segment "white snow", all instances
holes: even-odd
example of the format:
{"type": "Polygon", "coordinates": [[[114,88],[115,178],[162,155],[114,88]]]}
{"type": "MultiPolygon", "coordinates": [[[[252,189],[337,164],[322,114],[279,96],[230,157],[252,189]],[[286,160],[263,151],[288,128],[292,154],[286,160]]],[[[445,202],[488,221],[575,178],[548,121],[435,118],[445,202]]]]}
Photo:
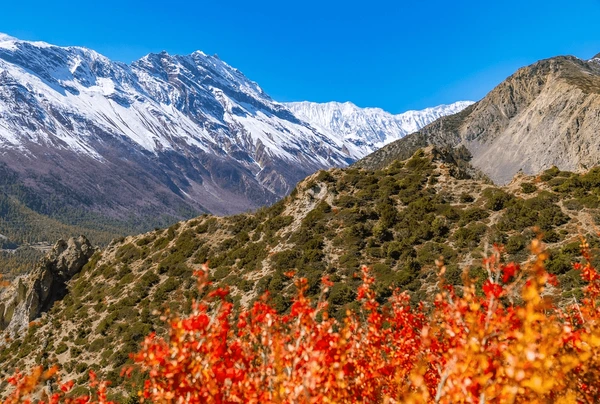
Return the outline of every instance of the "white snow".
{"type": "Polygon", "coordinates": [[[0,48],[2,48],[12,50],[16,48],[16,44],[17,39],[5,34],[1,33],[0,34],[0,48]]]}
{"type": "Polygon", "coordinates": [[[31,44],[40,48],[45,48],[52,47],[53,45],[40,41],[32,41],[34,42],[20,40],[18,39],[3,33],[0,33],[0,48],[13,49],[17,49],[17,44],[22,43],[27,43],[31,44]]]}
{"type": "Polygon", "coordinates": [[[418,111],[408,111],[400,114],[394,115],[379,108],[361,108],[350,102],[341,103],[337,102],[320,103],[306,102],[285,103],[286,105],[298,118],[302,119],[323,133],[345,145],[353,158],[359,159],[388,144],[418,130],[441,117],[459,112],[474,103],[470,101],[462,101],[447,105],[442,105],[418,111]]]}

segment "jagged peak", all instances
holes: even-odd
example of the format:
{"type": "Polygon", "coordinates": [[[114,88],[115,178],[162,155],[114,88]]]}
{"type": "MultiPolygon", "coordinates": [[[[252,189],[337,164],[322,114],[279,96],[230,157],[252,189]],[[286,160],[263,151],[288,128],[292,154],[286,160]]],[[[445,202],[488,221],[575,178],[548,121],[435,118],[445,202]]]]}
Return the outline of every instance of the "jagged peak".
{"type": "Polygon", "coordinates": [[[466,100],[447,104],[442,104],[420,110],[409,110],[395,114],[378,107],[360,107],[350,101],[343,102],[333,101],[318,103],[307,101],[287,102],[289,103],[284,103],[289,106],[298,106],[309,107],[313,106],[318,107],[325,107],[341,109],[345,109],[349,111],[355,111],[363,113],[366,112],[389,115],[393,117],[400,118],[414,114],[420,114],[443,109],[454,109],[461,110],[475,103],[474,101],[466,100]]]}
{"type": "Polygon", "coordinates": [[[166,50],[163,50],[159,52],[151,52],[145,55],[138,60],[139,61],[145,61],[160,58],[172,58],[172,54],[171,56],[166,50]]]}
{"type": "Polygon", "coordinates": [[[196,50],[190,54],[170,54],[167,50],[163,50],[157,53],[153,52],[149,53],[138,60],[146,60],[158,57],[171,59],[186,58],[191,58],[195,60],[200,59],[207,59],[217,61],[222,64],[230,67],[217,56],[219,55],[209,55],[204,52],[200,50],[196,50]]]}
{"type": "Polygon", "coordinates": [[[0,33],[0,45],[1,47],[3,42],[6,45],[8,44],[12,48],[16,48],[16,44],[29,44],[35,47],[40,48],[48,48],[52,47],[68,49],[74,47],[63,47],[55,45],[42,41],[32,41],[24,40],[8,35],[9,34],[0,33]]]}
{"type": "Polygon", "coordinates": [[[4,33],[0,33],[0,48],[9,49],[13,50],[17,49],[17,44],[27,43],[39,48],[47,48],[53,46],[45,42],[39,41],[28,41],[22,40],[4,33]]]}
{"type": "Polygon", "coordinates": [[[140,62],[147,62],[152,63],[152,60],[157,59],[164,59],[178,63],[179,61],[187,59],[192,61],[198,65],[205,65],[207,61],[211,64],[220,66],[226,69],[239,73],[238,69],[232,67],[223,61],[216,55],[209,55],[200,50],[197,50],[188,55],[171,54],[164,50],[158,53],[151,52],[132,64],[134,65],[140,62]]]}
{"type": "Polygon", "coordinates": [[[428,107],[421,110],[409,110],[405,112],[396,115],[401,115],[409,113],[425,112],[430,111],[441,109],[454,108],[463,109],[475,103],[475,101],[469,100],[461,100],[463,101],[458,101],[448,104],[440,104],[432,107],[428,107]]]}
{"type": "Polygon", "coordinates": [[[204,57],[208,57],[210,56],[200,50],[195,50],[197,51],[192,52],[191,56],[199,56],[204,57]]]}

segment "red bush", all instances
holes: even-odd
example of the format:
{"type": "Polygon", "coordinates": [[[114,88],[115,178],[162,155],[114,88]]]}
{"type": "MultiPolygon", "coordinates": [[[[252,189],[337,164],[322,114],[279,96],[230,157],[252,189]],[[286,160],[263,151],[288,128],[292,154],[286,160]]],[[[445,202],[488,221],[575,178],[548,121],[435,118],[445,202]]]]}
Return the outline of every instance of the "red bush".
{"type": "MultiPolygon", "coordinates": [[[[559,308],[544,294],[546,285],[556,281],[544,268],[545,253],[537,240],[532,248],[538,259],[520,269],[516,264],[502,265],[498,252],[484,261],[488,276],[480,294],[466,275],[460,293],[443,283],[443,275],[432,307],[410,307],[408,295],[396,291],[386,305],[377,304],[372,287],[374,280],[367,268],[363,268],[363,283],[357,293],[363,309],[357,313],[349,313],[342,323],[328,316],[325,295],[331,284],[325,277],[321,299],[315,302],[305,298],[306,280],[296,279],[298,293],[288,315],[280,315],[263,299],[236,317],[225,289],[217,289],[195,304],[191,315],[170,320],[169,334],[164,339],[151,334],[133,359],[150,375],[139,395],[146,401],[176,403],[291,403],[499,402],[572,402],[591,403],[600,401],[600,276],[589,262],[587,246],[582,246],[589,263],[577,266],[587,284],[582,302],[571,307],[559,308]]],[[[6,403],[13,403],[28,395],[40,381],[52,376],[37,369],[33,376],[16,376],[13,380],[16,389],[6,403]]],[[[95,399],[85,398],[70,402],[105,402],[105,386],[92,381],[99,391],[95,399]]],[[[196,273],[201,289],[207,286],[206,268],[196,273]]],[[[64,396],[57,394],[47,401],[57,402],[64,396]]]]}

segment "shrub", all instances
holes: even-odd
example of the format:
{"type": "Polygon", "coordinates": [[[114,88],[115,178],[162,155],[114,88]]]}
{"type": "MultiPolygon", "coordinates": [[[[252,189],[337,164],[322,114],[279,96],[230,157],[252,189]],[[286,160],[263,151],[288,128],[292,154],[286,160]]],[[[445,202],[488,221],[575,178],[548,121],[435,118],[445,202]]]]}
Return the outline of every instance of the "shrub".
{"type": "Polygon", "coordinates": [[[335,283],[332,287],[328,298],[331,303],[335,305],[344,305],[353,301],[355,296],[355,292],[351,289],[349,285],[342,283],[335,283]]]}
{"type": "Polygon", "coordinates": [[[546,181],[546,182],[557,176],[560,172],[560,170],[555,166],[554,166],[549,169],[544,171],[542,175],[540,177],[542,181],[546,181]]]}
{"type": "MultiPolygon", "coordinates": [[[[171,334],[166,340],[149,337],[135,359],[150,371],[150,379],[144,390],[147,397],[155,401],[192,397],[210,397],[210,401],[222,401],[227,397],[237,397],[244,402],[387,402],[389,397],[398,402],[485,402],[489,399],[502,397],[511,402],[597,402],[600,397],[600,327],[600,311],[595,303],[600,296],[600,276],[591,265],[580,266],[582,276],[588,286],[585,290],[586,299],[576,308],[549,307],[542,294],[547,284],[554,282],[543,266],[544,253],[537,241],[532,247],[538,258],[528,273],[527,282],[519,281],[519,267],[512,263],[501,266],[498,254],[486,259],[489,275],[485,272],[480,294],[467,284],[459,296],[450,285],[438,293],[433,308],[411,307],[407,294],[394,294],[385,308],[378,304],[372,287],[374,280],[367,269],[363,269],[363,282],[356,297],[365,315],[351,315],[341,322],[325,314],[327,309],[323,302],[315,306],[305,295],[306,280],[296,280],[299,292],[289,314],[279,316],[274,308],[260,301],[237,318],[237,332],[232,332],[232,304],[225,301],[226,291],[215,291],[217,313],[208,313],[209,304],[198,305],[192,316],[170,322],[171,334]],[[520,288],[523,304],[517,307],[506,298],[513,288],[520,288]],[[205,369],[191,378],[189,368],[205,369]],[[264,388],[266,376],[276,388],[264,388]],[[508,377],[516,368],[519,378],[508,377]]],[[[347,290],[339,289],[340,302],[348,300],[347,290]]],[[[335,287],[328,279],[323,279],[324,288],[335,287]]],[[[456,269],[452,268],[450,276],[456,277],[456,269]]]]}
{"type": "Polygon", "coordinates": [[[477,246],[482,236],[488,231],[488,227],[484,224],[478,223],[474,223],[464,227],[460,228],[454,233],[453,238],[457,246],[462,248],[467,247],[472,248],[477,246]]]}
{"type": "Polygon", "coordinates": [[[430,242],[425,244],[422,248],[418,250],[417,255],[417,260],[421,266],[432,265],[440,258],[442,258],[447,261],[452,259],[456,256],[456,252],[450,247],[444,244],[430,242]]]}
{"type": "Polygon", "coordinates": [[[521,184],[521,189],[523,193],[528,194],[534,193],[537,189],[537,188],[534,184],[527,182],[521,184]]]}
{"type": "Polygon", "coordinates": [[[65,352],[69,349],[67,345],[63,342],[61,342],[57,347],[55,350],[55,352],[58,356],[59,355],[65,352]]]}
{"type": "Polygon", "coordinates": [[[140,258],[141,254],[141,250],[133,244],[125,244],[117,250],[116,255],[116,259],[121,262],[128,263],[140,258]]]}
{"type": "Polygon", "coordinates": [[[467,193],[462,193],[459,198],[460,202],[463,203],[469,203],[474,202],[475,198],[471,195],[467,193]]]}
{"type": "Polygon", "coordinates": [[[583,204],[579,201],[576,199],[571,199],[563,202],[564,207],[569,210],[578,211],[582,209],[583,209],[583,204]]]}
{"type": "Polygon", "coordinates": [[[496,188],[488,188],[483,191],[483,195],[487,198],[487,201],[485,207],[492,210],[497,211],[501,210],[507,206],[508,204],[514,197],[506,192],[496,188]]]}
{"type": "Polygon", "coordinates": [[[473,222],[482,220],[489,217],[489,213],[485,210],[478,208],[470,208],[464,210],[461,215],[461,218],[459,222],[459,226],[464,226],[473,222]]]}
{"type": "Polygon", "coordinates": [[[285,250],[274,254],[271,258],[271,263],[275,269],[292,269],[296,267],[296,261],[299,257],[299,252],[296,250],[285,250]]]}
{"type": "Polygon", "coordinates": [[[505,246],[507,253],[512,254],[514,254],[522,250],[526,246],[527,242],[524,236],[522,236],[521,234],[509,237],[505,246]]]}

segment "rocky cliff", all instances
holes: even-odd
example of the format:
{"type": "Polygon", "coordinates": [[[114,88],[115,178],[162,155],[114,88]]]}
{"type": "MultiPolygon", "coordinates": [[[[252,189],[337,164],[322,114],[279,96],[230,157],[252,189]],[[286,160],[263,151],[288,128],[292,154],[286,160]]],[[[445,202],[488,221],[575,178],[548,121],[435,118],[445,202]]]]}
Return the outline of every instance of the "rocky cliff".
{"type": "Polygon", "coordinates": [[[11,285],[0,293],[0,330],[5,330],[11,334],[15,334],[26,328],[28,324],[50,308],[55,301],[62,298],[66,292],[66,283],[86,265],[96,250],[83,235],[78,238],[72,238],[67,241],[59,240],[52,249],[41,261],[34,271],[28,275],[20,277],[13,281],[11,285]]]}

